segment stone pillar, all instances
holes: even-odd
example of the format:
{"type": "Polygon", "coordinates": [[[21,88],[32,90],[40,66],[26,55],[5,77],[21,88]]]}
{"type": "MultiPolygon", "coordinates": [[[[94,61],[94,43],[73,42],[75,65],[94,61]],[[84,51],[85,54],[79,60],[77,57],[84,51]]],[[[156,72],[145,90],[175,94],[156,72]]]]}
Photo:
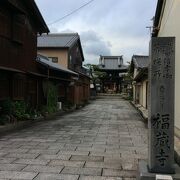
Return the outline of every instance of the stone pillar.
{"type": "Polygon", "coordinates": [[[174,110],[175,72],[175,37],[159,37],[157,38],[152,38],[150,45],[150,53],[149,76],[149,88],[148,125],[149,136],[148,159],[148,164],[144,161],[140,161],[139,166],[139,171],[137,179],[144,180],[154,180],[159,178],[157,177],[163,177],[164,180],[170,177],[174,179],[180,179],[180,170],[179,166],[175,164],[174,159],[174,110]],[[156,176],[158,175],[164,175],[162,176],[156,176]],[[163,176],[166,174],[167,176],[163,176]]]}
{"type": "Polygon", "coordinates": [[[161,38],[152,38],[151,44],[149,73],[150,91],[149,121],[148,120],[149,134],[149,159],[148,164],[150,172],[155,173],[165,173],[169,174],[174,173],[174,84],[175,74],[174,70],[175,66],[175,38],[171,37],[163,37],[161,38]]]}

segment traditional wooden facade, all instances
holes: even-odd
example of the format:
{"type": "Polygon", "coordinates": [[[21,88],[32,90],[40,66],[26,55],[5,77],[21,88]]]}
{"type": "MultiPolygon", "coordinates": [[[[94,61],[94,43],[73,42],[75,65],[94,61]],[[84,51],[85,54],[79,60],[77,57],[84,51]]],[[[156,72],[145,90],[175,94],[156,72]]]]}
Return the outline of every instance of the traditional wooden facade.
{"type": "Polygon", "coordinates": [[[31,104],[32,106],[36,106],[38,102],[38,86],[39,78],[32,73],[38,73],[37,64],[35,60],[37,55],[37,34],[46,33],[50,32],[40,13],[34,1],[32,0],[21,1],[17,0],[0,0],[0,47],[1,51],[0,56],[0,100],[3,100],[9,98],[13,100],[24,100],[31,104]]]}
{"type": "Polygon", "coordinates": [[[133,99],[134,103],[139,105],[146,109],[147,109],[148,105],[148,71],[149,57],[147,56],[137,55],[133,55],[130,66],[130,73],[132,74],[133,82],[133,99]]]}
{"type": "Polygon", "coordinates": [[[127,66],[123,64],[123,57],[121,56],[100,56],[99,63],[99,67],[101,71],[106,72],[107,76],[106,77],[102,79],[102,86],[103,92],[117,93],[122,92],[123,78],[124,77],[122,77],[124,73],[127,73],[128,68],[127,66]]]}
{"type": "Polygon", "coordinates": [[[79,35],[76,33],[70,33],[66,34],[62,33],[64,34],[55,34],[43,35],[38,37],[38,52],[48,57],[52,60],[51,61],[60,65],[76,73],[78,73],[78,77],[74,77],[74,82],[69,85],[66,90],[67,92],[67,100],[72,103],[76,105],[81,105],[85,102],[89,100],[90,79],[83,68],[82,65],[84,58],[82,49],[79,35]]]}

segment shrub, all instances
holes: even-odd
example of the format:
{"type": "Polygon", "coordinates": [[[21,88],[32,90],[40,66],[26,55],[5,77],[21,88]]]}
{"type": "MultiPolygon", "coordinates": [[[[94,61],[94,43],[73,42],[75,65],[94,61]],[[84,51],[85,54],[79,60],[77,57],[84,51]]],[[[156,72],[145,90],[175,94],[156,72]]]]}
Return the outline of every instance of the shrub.
{"type": "Polygon", "coordinates": [[[57,105],[58,99],[57,92],[57,88],[53,83],[49,82],[48,81],[46,85],[47,91],[47,102],[46,106],[42,106],[41,109],[41,113],[44,115],[48,114],[47,113],[51,114],[52,113],[57,112],[57,105]]]}
{"type": "Polygon", "coordinates": [[[13,104],[11,100],[9,99],[5,100],[0,102],[0,125],[4,125],[6,123],[10,120],[10,115],[12,114],[13,110],[13,104]]]}
{"type": "Polygon", "coordinates": [[[8,115],[12,114],[13,110],[13,102],[9,99],[5,100],[0,102],[1,111],[1,114],[5,114],[4,115],[6,114],[8,115]]]}
{"type": "Polygon", "coordinates": [[[15,101],[13,104],[13,115],[19,120],[23,120],[29,118],[30,118],[30,116],[27,112],[27,106],[25,102],[23,101],[15,101]]]}
{"type": "Polygon", "coordinates": [[[57,93],[57,87],[51,83],[49,82],[48,86],[47,99],[47,109],[49,113],[52,113],[57,111],[57,102],[58,98],[57,93]]]}

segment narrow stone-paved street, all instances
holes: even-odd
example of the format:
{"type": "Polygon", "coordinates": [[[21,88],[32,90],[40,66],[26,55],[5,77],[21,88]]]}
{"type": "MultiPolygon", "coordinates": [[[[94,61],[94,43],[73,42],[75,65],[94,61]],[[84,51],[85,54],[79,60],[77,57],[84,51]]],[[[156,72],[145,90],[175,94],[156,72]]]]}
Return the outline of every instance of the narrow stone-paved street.
{"type": "Polygon", "coordinates": [[[40,179],[44,180],[48,179],[75,180],[79,179],[82,180],[122,180],[120,179],[131,180],[136,179],[136,174],[138,159],[147,159],[147,130],[141,118],[134,108],[128,102],[116,97],[112,97],[108,97],[100,98],[84,108],[64,116],[60,117],[56,120],[49,121],[38,123],[34,126],[2,137],[0,137],[0,179],[40,179]]]}

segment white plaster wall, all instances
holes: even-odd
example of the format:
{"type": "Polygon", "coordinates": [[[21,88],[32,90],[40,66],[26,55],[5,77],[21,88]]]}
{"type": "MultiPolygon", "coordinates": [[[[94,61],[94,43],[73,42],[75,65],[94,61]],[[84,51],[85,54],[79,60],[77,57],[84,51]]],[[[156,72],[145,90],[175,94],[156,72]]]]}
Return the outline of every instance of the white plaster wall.
{"type": "Polygon", "coordinates": [[[143,90],[142,94],[143,92],[142,97],[142,105],[145,109],[146,107],[146,92],[147,94],[146,89],[146,82],[148,81],[143,81],[142,86],[143,90]]]}
{"type": "Polygon", "coordinates": [[[174,36],[176,37],[176,47],[175,66],[175,126],[179,128],[180,129],[180,87],[180,0],[166,0],[166,4],[163,17],[162,20],[159,33],[158,35],[159,37],[174,36]]]}
{"type": "Polygon", "coordinates": [[[136,99],[136,89],[134,84],[133,86],[133,100],[135,103],[136,99]]]}
{"type": "Polygon", "coordinates": [[[139,88],[140,92],[140,100],[139,98],[140,103],[138,104],[143,105],[143,83],[142,83],[139,88]]]}
{"type": "Polygon", "coordinates": [[[134,69],[134,74],[133,78],[135,78],[137,76],[138,72],[138,71],[135,67],[134,69]]]}

